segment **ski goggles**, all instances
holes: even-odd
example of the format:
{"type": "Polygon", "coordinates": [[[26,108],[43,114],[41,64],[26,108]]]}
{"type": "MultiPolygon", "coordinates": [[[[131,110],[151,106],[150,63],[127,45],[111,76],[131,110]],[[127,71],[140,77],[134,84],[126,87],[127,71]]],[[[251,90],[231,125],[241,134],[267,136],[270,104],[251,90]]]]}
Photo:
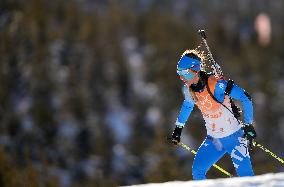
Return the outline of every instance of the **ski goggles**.
{"type": "Polygon", "coordinates": [[[194,78],[194,74],[191,70],[190,72],[190,69],[178,69],[177,72],[178,75],[183,76],[186,80],[190,80],[190,79],[194,78]]]}
{"type": "Polygon", "coordinates": [[[178,75],[184,76],[189,73],[190,70],[188,69],[178,69],[177,72],[178,75]]]}

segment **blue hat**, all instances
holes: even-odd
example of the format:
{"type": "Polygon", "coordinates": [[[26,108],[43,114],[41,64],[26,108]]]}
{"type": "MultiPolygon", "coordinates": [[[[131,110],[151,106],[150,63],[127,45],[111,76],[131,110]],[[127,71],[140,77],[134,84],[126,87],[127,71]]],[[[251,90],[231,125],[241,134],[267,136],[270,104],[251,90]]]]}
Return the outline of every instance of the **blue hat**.
{"type": "Polygon", "coordinates": [[[201,67],[200,61],[196,59],[194,59],[190,57],[184,55],[179,61],[177,67],[179,69],[190,69],[198,71],[200,71],[201,67]]]}

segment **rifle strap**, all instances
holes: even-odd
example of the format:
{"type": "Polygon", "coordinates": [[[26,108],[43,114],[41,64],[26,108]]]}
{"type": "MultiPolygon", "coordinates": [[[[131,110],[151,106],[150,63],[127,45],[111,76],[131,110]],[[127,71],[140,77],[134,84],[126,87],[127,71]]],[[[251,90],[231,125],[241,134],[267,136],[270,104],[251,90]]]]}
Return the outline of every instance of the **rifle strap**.
{"type": "MultiPolygon", "coordinates": [[[[202,80],[203,82],[204,83],[209,94],[215,101],[225,107],[229,112],[233,114],[235,118],[236,118],[239,122],[238,117],[240,117],[240,115],[238,107],[236,106],[231,98],[230,99],[231,106],[233,111],[232,111],[225,105],[221,102],[216,99],[216,98],[211,91],[208,84],[208,77],[209,77],[207,73],[202,71],[200,73],[201,82],[202,80]]],[[[234,81],[230,79],[228,82],[225,92],[225,94],[230,95],[228,94],[226,93],[230,93],[233,87],[233,85],[234,81]],[[228,87],[229,85],[229,89],[228,87]]]]}

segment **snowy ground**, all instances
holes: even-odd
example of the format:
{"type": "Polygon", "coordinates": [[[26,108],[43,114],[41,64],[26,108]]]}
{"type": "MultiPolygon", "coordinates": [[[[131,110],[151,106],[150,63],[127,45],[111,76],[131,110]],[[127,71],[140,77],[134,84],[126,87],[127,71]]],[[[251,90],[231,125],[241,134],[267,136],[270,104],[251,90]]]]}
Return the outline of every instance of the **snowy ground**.
{"type": "Polygon", "coordinates": [[[239,177],[223,179],[210,179],[202,181],[177,181],[161,183],[154,183],[148,184],[134,185],[130,187],[284,187],[284,173],[280,173],[274,174],[270,173],[270,174],[261,175],[252,177],[239,177]]]}

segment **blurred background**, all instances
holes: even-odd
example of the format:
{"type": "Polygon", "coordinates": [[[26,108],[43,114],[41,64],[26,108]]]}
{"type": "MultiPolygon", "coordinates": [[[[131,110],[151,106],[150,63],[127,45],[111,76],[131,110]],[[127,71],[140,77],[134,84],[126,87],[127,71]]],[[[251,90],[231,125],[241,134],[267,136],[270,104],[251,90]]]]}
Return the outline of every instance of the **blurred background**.
{"type": "MultiPolygon", "coordinates": [[[[208,42],[216,61],[220,64],[227,78],[233,79],[252,95],[255,109],[255,125],[259,142],[281,157],[284,158],[284,116],[284,24],[284,1],[248,0],[216,0],[212,1],[200,0],[104,0],[0,0],[0,7],[0,187],[24,186],[29,187],[41,186],[54,187],[67,187],[92,186],[104,187],[176,180],[191,180],[191,166],[194,155],[166,143],[166,137],[171,134],[183,99],[181,82],[176,74],[176,63],[185,49],[197,47],[201,41],[197,33],[197,29],[205,29],[208,36],[208,42]]],[[[182,141],[194,149],[198,148],[206,134],[203,120],[199,111],[195,108],[190,117],[182,136],[182,141]]],[[[283,166],[256,147],[251,154],[253,164],[256,175],[272,172],[284,172],[283,166]]],[[[225,156],[217,163],[235,175],[234,168],[229,156],[225,156]]],[[[209,178],[226,177],[217,170],[211,169],[208,174],[209,178]]]]}

